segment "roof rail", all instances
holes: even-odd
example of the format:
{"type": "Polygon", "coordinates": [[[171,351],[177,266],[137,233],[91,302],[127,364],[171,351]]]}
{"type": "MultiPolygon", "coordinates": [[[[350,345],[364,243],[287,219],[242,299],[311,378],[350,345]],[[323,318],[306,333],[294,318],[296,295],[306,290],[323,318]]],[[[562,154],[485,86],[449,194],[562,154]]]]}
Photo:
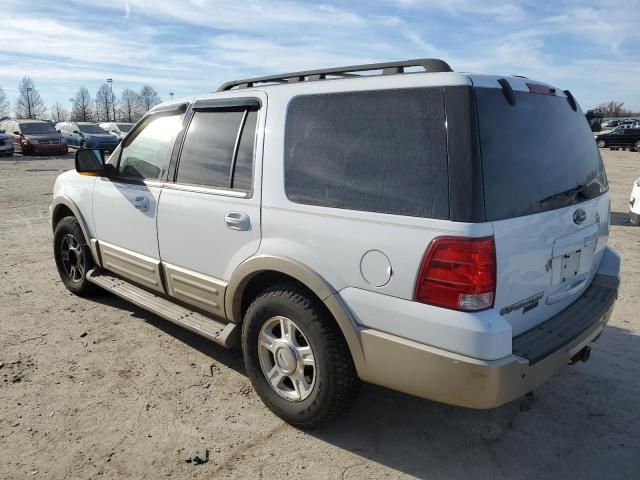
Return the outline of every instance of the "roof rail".
{"type": "Polygon", "coordinates": [[[221,85],[217,91],[223,91],[230,90],[234,88],[249,88],[261,83],[288,83],[320,80],[324,80],[330,77],[346,78],[359,77],[363,77],[354,72],[364,72],[378,70],[382,70],[382,75],[398,74],[405,73],[405,68],[416,67],[422,67],[425,72],[452,72],[451,68],[445,61],[438,59],[416,59],[412,60],[358,65],[303,71],[238,80],[229,81],[221,85]]]}

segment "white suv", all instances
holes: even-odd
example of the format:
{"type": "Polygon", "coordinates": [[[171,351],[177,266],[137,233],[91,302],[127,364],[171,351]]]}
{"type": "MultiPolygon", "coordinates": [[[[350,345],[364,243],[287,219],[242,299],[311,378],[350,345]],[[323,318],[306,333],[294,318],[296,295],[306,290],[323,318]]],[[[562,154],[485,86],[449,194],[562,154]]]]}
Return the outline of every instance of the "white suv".
{"type": "Polygon", "coordinates": [[[476,408],[492,408],[532,391],[565,364],[589,358],[589,344],[603,332],[617,296],[621,258],[608,245],[610,203],[605,169],[587,123],[572,94],[525,78],[454,73],[444,61],[427,59],[292,73],[225,83],[216,93],[165,103],[153,109],[136,125],[106,162],[98,149],[76,152],[76,170],[58,176],[51,205],[55,258],[63,283],[74,293],[89,296],[98,286],[227,347],[241,345],[249,378],[266,405],[285,420],[299,427],[312,427],[344,410],[352,402],[361,380],[441,402],[476,408]]]}

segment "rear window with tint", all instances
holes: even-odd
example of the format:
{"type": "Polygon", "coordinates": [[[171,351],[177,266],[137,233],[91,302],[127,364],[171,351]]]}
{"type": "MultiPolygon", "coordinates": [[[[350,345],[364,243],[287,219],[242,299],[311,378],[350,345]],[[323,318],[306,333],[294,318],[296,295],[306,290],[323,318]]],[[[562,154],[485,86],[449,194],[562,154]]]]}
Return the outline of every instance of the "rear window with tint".
{"type": "Polygon", "coordinates": [[[581,110],[573,111],[566,98],[562,97],[521,92],[516,92],[516,105],[512,106],[507,102],[501,90],[492,88],[475,88],[480,135],[485,196],[486,217],[488,221],[532,214],[575,204],[600,195],[608,190],[606,177],[602,161],[589,126],[581,110]],[[563,195],[550,200],[550,196],[584,185],[583,193],[579,195],[563,195]]]}
{"type": "Polygon", "coordinates": [[[448,183],[445,122],[443,92],[441,88],[370,91],[301,96],[293,99],[289,105],[286,124],[285,185],[288,198],[294,202],[328,207],[402,215],[443,219],[449,218],[448,183]]]}

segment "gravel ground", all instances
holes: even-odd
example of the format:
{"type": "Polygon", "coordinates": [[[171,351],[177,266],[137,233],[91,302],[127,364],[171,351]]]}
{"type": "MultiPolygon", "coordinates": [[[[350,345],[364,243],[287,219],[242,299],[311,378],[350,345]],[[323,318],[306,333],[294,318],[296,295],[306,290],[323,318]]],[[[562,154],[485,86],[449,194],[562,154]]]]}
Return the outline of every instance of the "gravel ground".
{"type": "Polygon", "coordinates": [[[640,175],[640,153],[603,151],[612,189],[612,227],[610,243],[623,254],[623,276],[620,297],[608,328],[593,349],[591,362],[568,368],[535,392],[533,400],[521,400],[491,411],[475,411],[433,403],[366,384],[353,410],[334,424],[308,434],[289,427],[263,407],[245,375],[240,354],[225,350],[106,293],[89,301],[70,295],[59,281],[52,256],[47,212],[55,175],[73,167],[73,157],[0,159],[0,218],[0,478],[137,478],[347,478],[520,478],[637,478],[640,470],[640,316],[637,311],[640,280],[640,229],[627,222],[628,195],[633,181],[640,175]],[[198,446],[210,450],[210,462],[198,466],[184,463],[189,450],[198,446]]]}

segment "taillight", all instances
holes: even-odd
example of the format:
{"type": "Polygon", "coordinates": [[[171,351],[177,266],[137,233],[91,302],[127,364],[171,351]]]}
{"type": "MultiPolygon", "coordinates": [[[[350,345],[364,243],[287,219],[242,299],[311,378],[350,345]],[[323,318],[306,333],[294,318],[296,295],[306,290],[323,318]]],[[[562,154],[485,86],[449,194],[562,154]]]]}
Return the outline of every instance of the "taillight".
{"type": "Polygon", "coordinates": [[[457,310],[476,311],[493,307],[496,284],[496,266],[495,243],[493,237],[475,238],[453,237],[438,237],[431,242],[424,256],[415,285],[414,301],[457,310]]]}

